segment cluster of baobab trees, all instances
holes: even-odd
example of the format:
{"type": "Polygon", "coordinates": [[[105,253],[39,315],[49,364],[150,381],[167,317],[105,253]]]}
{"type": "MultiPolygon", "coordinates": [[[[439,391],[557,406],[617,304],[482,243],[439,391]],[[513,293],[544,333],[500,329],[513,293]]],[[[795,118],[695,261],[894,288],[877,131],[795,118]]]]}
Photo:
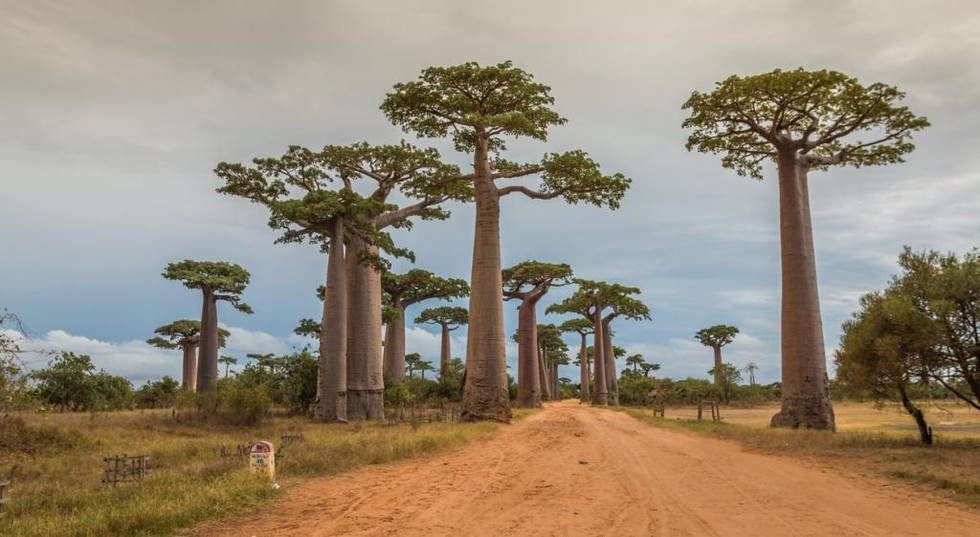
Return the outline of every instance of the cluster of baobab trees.
{"type": "MultiPolygon", "coordinates": [[[[507,160],[507,139],[525,137],[546,142],[550,128],[567,122],[554,110],[549,88],[509,62],[486,66],[472,62],[454,66],[425,68],[417,80],[396,84],[379,107],[392,123],[421,138],[448,138],[472,163],[465,170],[443,161],[438,151],[404,142],[393,145],[328,145],[318,150],[291,145],[282,156],[254,159],[251,164],[220,163],[215,171],[224,184],[217,190],[267,207],[270,226],[282,233],[276,242],[308,242],[318,245],[327,256],[320,343],[318,391],[315,416],[319,422],[382,417],[384,378],[396,383],[403,375],[404,359],[384,359],[381,330],[388,319],[389,354],[405,354],[397,342],[408,298],[394,287],[384,308],[388,256],[413,258],[413,254],[395,244],[388,230],[410,228],[414,219],[448,219],[444,203],[452,201],[476,204],[469,297],[467,351],[461,416],[467,420],[510,420],[503,315],[504,299],[519,301],[519,351],[520,405],[535,405],[545,384],[535,333],[534,307],[550,286],[572,284],[569,266],[527,261],[503,272],[501,264],[500,203],[514,193],[538,200],[556,199],[617,209],[631,182],[621,174],[604,175],[596,162],[581,150],[545,154],[538,163],[507,160]]],[[[835,429],[828,393],[807,186],[808,172],[836,165],[870,166],[899,162],[913,147],[910,135],[929,124],[896,103],[904,97],[896,88],[878,83],[865,86],[840,72],[794,70],[726,78],[709,93],[694,92],[682,108],[691,112],[682,125],[691,130],[687,148],[721,155],[722,166],[761,180],[763,162],[774,161],[778,170],[783,285],[782,328],[782,410],[771,422],[778,426],[835,429]]],[[[591,399],[600,404],[617,402],[610,322],[617,317],[647,319],[650,311],[633,297],[638,289],[577,279],[578,291],[547,311],[577,315],[562,329],[594,337],[595,383],[591,399]]],[[[234,299],[244,286],[234,275],[216,276],[217,284],[170,266],[166,275],[204,292],[197,386],[210,388],[212,363],[217,355],[214,302],[234,299]]],[[[460,324],[460,316],[423,317],[444,327],[460,324]]]]}

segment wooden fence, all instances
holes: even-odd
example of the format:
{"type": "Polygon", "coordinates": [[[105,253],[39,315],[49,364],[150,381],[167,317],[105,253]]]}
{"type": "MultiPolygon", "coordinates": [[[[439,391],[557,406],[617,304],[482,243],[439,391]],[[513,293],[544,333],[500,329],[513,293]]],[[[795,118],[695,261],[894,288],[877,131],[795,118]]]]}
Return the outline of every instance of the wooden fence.
{"type": "Polygon", "coordinates": [[[120,456],[113,456],[107,455],[103,458],[104,468],[102,483],[114,485],[121,482],[127,482],[142,481],[145,476],[149,471],[148,465],[149,455],[128,456],[124,454],[120,456]]]}

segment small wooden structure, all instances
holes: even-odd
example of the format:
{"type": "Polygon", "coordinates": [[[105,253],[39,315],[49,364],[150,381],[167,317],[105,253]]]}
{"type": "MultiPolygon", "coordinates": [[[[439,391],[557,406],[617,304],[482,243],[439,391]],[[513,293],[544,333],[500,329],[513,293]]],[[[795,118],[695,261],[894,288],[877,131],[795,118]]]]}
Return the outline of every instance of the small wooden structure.
{"type": "Polygon", "coordinates": [[[6,491],[10,484],[10,480],[4,480],[0,482],[0,517],[4,516],[4,507],[7,502],[6,491]]]}
{"type": "Polygon", "coordinates": [[[223,446],[221,446],[220,450],[220,454],[222,458],[234,457],[240,458],[244,458],[248,456],[249,452],[250,444],[237,444],[234,450],[230,450],[223,446]]]}
{"type": "Polygon", "coordinates": [[[720,407],[718,401],[713,399],[703,399],[698,401],[698,408],[697,419],[702,420],[704,406],[706,405],[710,408],[712,420],[716,422],[721,420],[720,411],[720,407]]]}
{"type": "Polygon", "coordinates": [[[652,402],[653,411],[654,417],[658,416],[665,417],[665,398],[662,390],[655,389],[648,392],[647,396],[652,402]]]}
{"type": "Polygon", "coordinates": [[[292,431],[283,431],[280,437],[281,443],[283,447],[290,444],[305,442],[305,437],[302,431],[298,430],[294,430],[292,431]]]}
{"type": "Polygon", "coordinates": [[[130,482],[141,481],[149,471],[148,466],[149,455],[128,456],[124,454],[120,456],[113,456],[107,455],[103,458],[104,464],[104,471],[102,481],[103,484],[110,484],[114,485],[120,482],[130,482]]]}

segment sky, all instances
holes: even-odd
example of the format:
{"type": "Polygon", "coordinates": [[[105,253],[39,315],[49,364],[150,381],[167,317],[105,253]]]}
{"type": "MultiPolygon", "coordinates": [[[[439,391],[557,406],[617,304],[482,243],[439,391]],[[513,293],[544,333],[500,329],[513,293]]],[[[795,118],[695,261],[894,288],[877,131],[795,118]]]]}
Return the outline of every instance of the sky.
{"type": "MultiPolygon", "coordinates": [[[[160,276],[166,264],[183,259],[222,260],[240,264],[253,275],[244,297],[256,313],[249,316],[222,306],[218,318],[232,332],[226,354],[288,352],[309,343],[291,333],[299,318],[317,316],[320,306],[313,290],[324,280],[325,258],[312,245],[275,245],[264,208],[216,193],[215,164],[279,155],[290,145],[411,142],[439,149],[447,162],[470,165],[446,140],[417,139],[389,123],[378,107],[394,84],[414,80],[425,67],[511,61],[551,88],[556,110],[569,121],[552,129],[548,141],[511,141],[507,159],[536,162],[544,153],[583,149],[609,173],[621,172],[634,180],[619,211],[508,197],[503,202],[501,228],[504,267],[529,259],[571,264],[576,276],[638,287],[654,318],[648,322],[616,321],[616,344],[662,366],[662,376],[707,378],[713,354],[694,339],[696,330],[716,324],[733,324],[742,330],[723,357],[741,368],[754,361],[760,383],[779,380],[779,270],[777,194],[772,165],[760,182],[722,168],[717,156],[685,151],[684,100],[727,77],[798,68],[839,70],[867,84],[883,81],[906,92],[904,104],[933,124],[914,138],[917,147],[904,164],[812,173],[810,193],[822,314],[829,363],[844,320],[856,309],[860,295],[886,286],[903,246],[962,253],[980,245],[980,3],[971,0],[912,0],[595,1],[253,1],[29,1],[0,2],[0,308],[18,315],[26,325],[29,350],[67,350],[91,355],[96,365],[137,383],[180,373],[180,352],[155,349],[143,343],[159,325],[200,315],[200,295],[160,276]]],[[[417,253],[417,268],[469,280],[473,206],[454,204],[449,222],[422,222],[394,239],[417,253]]],[[[439,338],[433,327],[408,325],[407,350],[437,362],[439,338]]],[[[454,332],[453,355],[465,357],[465,330],[454,332]]],[[[508,335],[516,328],[516,304],[504,305],[508,335]]],[[[543,298],[541,309],[572,292],[562,287],[543,298]]],[[[43,366],[50,356],[32,351],[24,359],[33,367],[43,366]]],[[[443,304],[430,302],[409,309],[409,322],[424,308],[443,304]]],[[[560,374],[578,380],[577,367],[562,368],[560,374]]],[[[507,359],[516,372],[516,350],[511,344],[507,359]]],[[[541,322],[562,322],[562,317],[540,316],[541,322]]],[[[412,267],[398,260],[397,272],[412,267]]]]}

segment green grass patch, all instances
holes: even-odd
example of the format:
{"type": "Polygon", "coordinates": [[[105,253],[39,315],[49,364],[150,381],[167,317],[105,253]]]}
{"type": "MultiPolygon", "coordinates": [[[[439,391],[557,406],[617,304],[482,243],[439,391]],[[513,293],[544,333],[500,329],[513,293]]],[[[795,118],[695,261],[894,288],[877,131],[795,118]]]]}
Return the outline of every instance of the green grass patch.
{"type": "Polygon", "coordinates": [[[259,427],[177,423],[170,411],[137,411],[94,414],[19,415],[18,423],[0,431],[0,480],[12,475],[5,517],[0,518],[0,536],[41,536],[170,535],[201,522],[219,520],[245,513],[281,494],[266,479],[246,471],[244,459],[219,456],[222,446],[234,453],[236,445],[261,440],[271,441],[280,449],[277,460],[278,480],[285,491],[306,479],[348,471],[366,465],[419,456],[489,436],[498,426],[490,423],[441,423],[389,426],[377,423],[323,425],[296,418],[276,418],[259,427]],[[103,455],[150,455],[150,472],[142,482],[101,485],[103,455]],[[279,437],[284,431],[302,430],[305,441],[282,446],[279,437]],[[15,442],[6,436],[11,431],[29,439],[15,442]]]}
{"type": "Polygon", "coordinates": [[[654,417],[651,410],[633,408],[620,409],[638,419],[657,427],[735,441],[750,451],[764,453],[807,457],[855,472],[897,479],[922,486],[933,491],[942,491],[947,496],[974,508],[980,508],[980,438],[940,438],[938,444],[933,446],[922,446],[915,434],[898,434],[885,430],[866,430],[831,433],[825,431],[778,429],[720,422],[654,417]]]}

